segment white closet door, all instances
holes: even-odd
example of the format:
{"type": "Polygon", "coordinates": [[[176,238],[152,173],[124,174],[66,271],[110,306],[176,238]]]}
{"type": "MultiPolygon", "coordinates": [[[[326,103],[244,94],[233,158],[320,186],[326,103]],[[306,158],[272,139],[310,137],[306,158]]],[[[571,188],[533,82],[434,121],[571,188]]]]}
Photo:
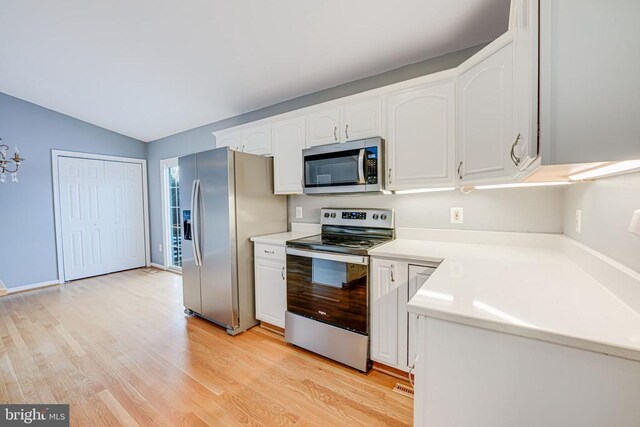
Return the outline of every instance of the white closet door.
{"type": "Polygon", "coordinates": [[[138,267],[145,265],[144,224],[141,165],[135,164],[65,157],[58,159],[60,211],[62,231],[63,259],[66,281],[138,267]]]}
{"type": "Polygon", "coordinates": [[[142,187],[142,168],[140,164],[105,161],[105,189],[107,209],[111,210],[108,217],[113,221],[105,227],[110,231],[110,252],[113,271],[135,268],[145,265],[143,196],[142,187]]]}
{"type": "Polygon", "coordinates": [[[108,220],[101,192],[104,191],[104,161],[70,158],[59,158],[59,183],[61,216],[65,275],[67,280],[101,274],[108,270],[109,260],[105,258],[107,246],[105,242],[105,224],[108,220]]]}

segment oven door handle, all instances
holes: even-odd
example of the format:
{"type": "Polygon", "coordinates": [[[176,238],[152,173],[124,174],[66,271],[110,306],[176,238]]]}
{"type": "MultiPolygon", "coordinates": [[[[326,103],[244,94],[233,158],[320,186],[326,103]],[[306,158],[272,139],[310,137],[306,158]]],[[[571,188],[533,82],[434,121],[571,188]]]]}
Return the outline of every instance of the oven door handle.
{"type": "Polygon", "coordinates": [[[294,248],[286,247],[286,254],[291,255],[309,258],[326,260],[362,265],[368,265],[369,261],[368,256],[349,255],[330,253],[326,252],[302,250],[294,248]]]}
{"type": "Polygon", "coordinates": [[[365,177],[364,164],[364,160],[366,151],[363,147],[363,149],[360,149],[358,159],[358,166],[359,184],[365,184],[365,177]]]}

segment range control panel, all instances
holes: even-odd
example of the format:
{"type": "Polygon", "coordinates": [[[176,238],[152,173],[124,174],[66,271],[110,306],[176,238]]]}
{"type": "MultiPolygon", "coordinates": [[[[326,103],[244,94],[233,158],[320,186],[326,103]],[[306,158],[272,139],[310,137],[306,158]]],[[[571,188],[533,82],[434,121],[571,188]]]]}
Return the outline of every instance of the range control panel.
{"type": "Polygon", "coordinates": [[[383,228],[390,229],[394,228],[394,211],[391,209],[375,209],[321,208],[321,225],[351,226],[368,227],[383,228]]]}
{"type": "Polygon", "coordinates": [[[366,220],[367,216],[367,213],[362,211],[345,211],[343,212],[342,213],[342,219],[351,219],[362,220],[366,220]]]}

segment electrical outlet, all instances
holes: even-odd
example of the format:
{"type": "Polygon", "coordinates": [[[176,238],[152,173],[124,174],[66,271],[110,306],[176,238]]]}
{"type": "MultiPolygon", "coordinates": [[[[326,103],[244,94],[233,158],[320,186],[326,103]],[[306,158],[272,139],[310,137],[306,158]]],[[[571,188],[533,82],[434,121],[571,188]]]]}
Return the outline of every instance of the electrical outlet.
{"type": "Polygon", "coordinates": [[[158,247],[159,252],[162,252],[163,250],[163,245],[161,244],[159,244],[158,247]]]}
{"type": "Polygon", "coordinates": [[[463,208],[459,207],[453,207],[455,208],[451,208],[451,213],[450,222],[454,224],[462,224],[463,222],[463,208]]]}
{"type": "Polygon", "coordinates": [[[299,207],[296,207],[296,218],[298,219],[302,219],[303,217],[303,208],[301,206],[297,206],[299,207]]]}
{"type": "Polygon", "coordinates": [[[575,215],[575,232],[580,233],[582,232],[582,210],[576,210],[575,215]]]}

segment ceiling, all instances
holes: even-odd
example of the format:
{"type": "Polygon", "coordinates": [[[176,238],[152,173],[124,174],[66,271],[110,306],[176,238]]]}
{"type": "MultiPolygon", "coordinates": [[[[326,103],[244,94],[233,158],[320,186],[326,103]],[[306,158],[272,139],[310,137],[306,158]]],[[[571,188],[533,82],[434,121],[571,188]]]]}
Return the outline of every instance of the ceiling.
{"type": "Polygon", "coordinates": [[[213,0],[111,0],[107,1],[65,0],[61,2],[29,0],[0,0],[0,91],[143,141],[149,141],[286,100],[491,40],[506,30],[509,0],[213,0]]]}

